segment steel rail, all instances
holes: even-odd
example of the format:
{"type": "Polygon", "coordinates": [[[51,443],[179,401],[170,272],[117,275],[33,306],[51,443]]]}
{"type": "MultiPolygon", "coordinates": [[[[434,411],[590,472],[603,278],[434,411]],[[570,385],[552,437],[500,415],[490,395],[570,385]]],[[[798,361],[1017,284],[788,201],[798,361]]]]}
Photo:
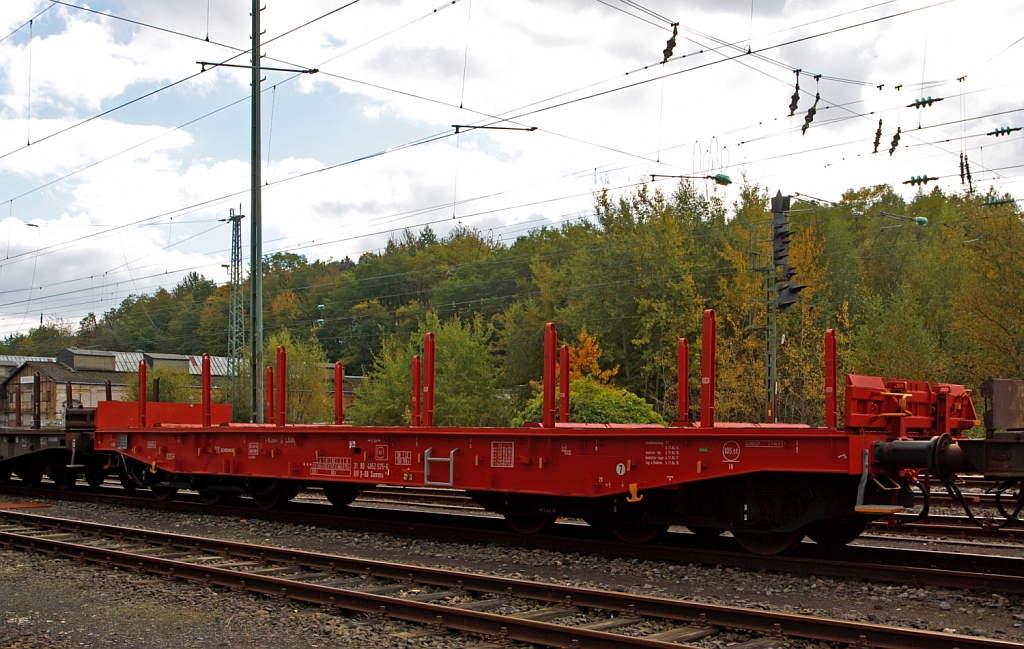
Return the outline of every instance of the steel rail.
{"type": "MultiPolygon", "coordinates": [[[[789,637],[866,645],[883,648],[996,649],[1024,646],[1018,643],[926,631],[629,594],[392,563],[129,528],[20,513],[0,512],[0,517],[9,521],[55,530],[98,535],[306,567],[430,585],[475,593],[497,594],[570,607],[589,608],[685,623],[747,630],[789,637]]],[[[110,550],[63,540],[40,538],[23,533],[0,531],[0,538],[17,548],[49,552],[62,556],[269,595],[468,632],[549,646],[612,649],[623,647],[680,648],[680,644],[554,624],[297,581],[184,562],[120,550],[110,550]]]]}
{"type": "Polygon", "coordinates": [[[284,510],[262,510],[252,507],[203,505],[200,501],[158,500],[146,497],[41,490],[26,494],[91,502],[101,502],[167,511],[230,515],[289,523],[451,540],[484,543],[501,543],[566,552],[637,558],[646,560],[721,565],[755,571],[764,569],[777,572],[847,579],[1005,593],[1024,594],[1024,558],[989,555],[941,552],[870,546],[848,546],[839,554],[824,553],[809,543],[792,555],[760,556],[747,553],[726,538],[718,539],[718,547],[697,546],[690,534],[669,534],[665,543],[637,545],[593,538],[585,525],[558,524],[554,534],[523,536],[508,530],[501,518],[355,507],[348,507],[345,514],[325,514],[326,505],[294,503],[284,510]]]}

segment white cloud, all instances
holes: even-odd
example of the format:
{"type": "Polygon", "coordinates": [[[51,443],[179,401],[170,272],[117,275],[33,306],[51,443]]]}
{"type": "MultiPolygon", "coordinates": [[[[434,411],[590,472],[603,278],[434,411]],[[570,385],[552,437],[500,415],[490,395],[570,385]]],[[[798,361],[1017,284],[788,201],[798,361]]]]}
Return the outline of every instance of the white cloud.
{"type": "MultiPolygon", "coordinates": [[[[683,70],[691,71],[520,118],[538,132],[474,131],[435,142],[270,187],[264,192],[265,250],[292,248],[311,257],[341,257],[384,246],[390,229],[430,222],[442,233],[455,222],[513,233],[538,218],[553,221],[589,209],[596,180],[622,186],[655,173],[740,173],[771,188],[834,199],[847,188],[887,182],[912,195],[900,182],[912,175],[942,176],[940,187],[959,191],[960,125],[930,127],[962,116],[970,116],[1020,108],[1019,68],[1024,44],[988,60],[1016,39],[1024,5],[1000,0],[980,12],[967,3],[955,3],[765,52],[782,67],[750,55],[722,63],[720,53],[694,53],[712,42],[683,30],[675,53],[693,55],[658,66],[668,32],[591,0],[563,2],[474,3],[469,21],[467,0],[440,9],[438,0],[408,0],[355,5],[265,46],[266,64],[311,66],[344,55],[295,81],[304,105],[277,104],[273,150],[289,150],[263,172],[271,183],[403,142],[524,106],[531,110],[683,70]],[[798,114],[787,117],[794,75],[785,65],[826,75],[818,85],[805,75],[798,114]],[[822,94],[816,118],[805,136],[798,131],[816,89],[822,94]],[[921,112],[904,106],[922,94],[946,99],[921,112]],[[340,125],[337,102],[344,102],[362,122],[340,125]],[[425,19],[360,49],[353,48],[427,13],[425,19]],[[870,153],[879,114],[885,123],[880,154],[870,153]],[[901,148],[891,158],[886,150],[897,125],[902,128],[901,148]],[[405,95],[332,77],[327,72],[398,90],[405,95]],[[451,201],[495,195],[451,208],[451,201]],[[828,77],[865,81],[868,85],[836,82],[828,77]],[[919,88],[922,77],[943,84],[919,88]],[[324,131],[341,134],[325,144],[324,131]]],[[[43,225],[33,229],[11,219],[0,222],[15,255],[87,234],[195,204],[248,187],[246,141],[230,141],[210,121],[160,139],[6,207],[16,217],[43,225]]],[[[228,58],[230,50],[62,8],[48,11],[33,42],[33,132],[37,137],[197,70],[194,61],[228,58]]],[[[175,282],[179,275],[138,279],[158,271],[200,266],[216,277],[228,243],[226,226],[188,241],[238,203],[249,212],[244,194],[144,228],[133,227],[38,257],[4,264],[0,283],[17,289],[79,277],[123,282],[94,305],[81,293],[62,298],[33,295],[33,306],[74,319],[129,291],[175,282]]],[[[248,71],[222,68],[187,85],[0,160],[0,194],[13,195],[164,132],[166,127],[217,107],[225,91],[246,92],[248,71]]],[[[749,2],[704,2],[681,4],[653,0],[646,5],[694,30],[755,49],[922,6],[903,0],[869,9],[852,0],[758,2],[751,22],[749,2]]],[[[1024,139],[983,136],[997,126],[1020,124],[1022,113],[968,122],[966,144],[979,187],[1016,188],[1021,170],[991,171],[1020,163],[1024,139]]],[[[22,145],[26,133],[27,41],[21,34],[0,44],[0,155],[22,145]]],[[[96,8],[204,37],[207,29],[206,2],[109,1],[96,8]]],[[[336,0],[269,3],[262,17],[267,39],[339,6],[336,0]]],[[[248,2],[221,0],[210,5],[209,39],[247,46],[248,2]]],[[[0,296],[0,334],[31,324],[24,305],[0,296]]],[[[13,28],[45,5],[12,0],[0,22],[13,28]]],[[[281,83],[287,75],[268,71],[268,83],[281,83]]],[[[731,201],[735,185],[722,194],[731,201]]]]}

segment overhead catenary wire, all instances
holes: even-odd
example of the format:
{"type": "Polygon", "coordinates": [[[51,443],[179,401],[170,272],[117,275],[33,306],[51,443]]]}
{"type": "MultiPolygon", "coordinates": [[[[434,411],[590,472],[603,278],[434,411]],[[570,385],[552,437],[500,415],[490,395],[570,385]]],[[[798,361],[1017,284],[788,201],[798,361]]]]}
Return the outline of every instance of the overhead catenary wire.
{"type": "MultiPolygon", "coordinates": [[[[428,16],[434,14],[438,11],[442,9],[446,8],[454,4],[460,0],[454,0],[449,4],[443,5],[438,8],[434,9],[430,14],[427,14],[407,23],[401,27],[395,29],[388,33],[381,36],[382,37],[404,27],[412,24],[419,21],[428,16]]],[[[376,40],[381,37],[376,37],[378,38],[372,39],[362,45],[361,45],[342,53],[335,57],[332,57],[332,59],[328,59],[327,63],[328,62],[332,60],[335,60],[356,49],[376,40]]],[[[356,80],[344,77],[342,77],[339,75],[332,75],[328,73],[326,74],[329,76],[335,76],[338,78],[359,83],[363,83],[356,80]]],[[[365,84],[387,90],[389,90],[393,92],[399,92],[392,89],[388,89],[374,84],[365,84]]],[[[425,99],[430,100],[427,98],[423,97],[409,93],[403,93],[411,96],[416,97],[421,99],[425,99]]],[[[335,11],[331,11],[333,12],[328,12],[328,14],[324,14],[321,18],[325,16],[329,15],[335,11]]],[[[110,14],[101,14],[110,17],[118,18],[117,17],[109,15],[110,14]]],[[[248,51],[249,50],[238,50],[242,53],[244,53],[248,51]]],[[[68,5],[76,8],[80,8],[75,5],[68,5]]],[[[279,36],[269,40],[275,40],[276,38],[280,38],[280,36],[279,36]]],[[[910,11],[915,11],[920,9],[914,9],[916,10],[912,10],[910,11]]],[[[562,93],[563,95],[566,94],[570,94],[568,93],[562,93]]],[[[145,26],[145,23],[137,23],[140,24],[144,24],[145,26]]],[[[349,5],[345,5],[341,8],[345,8],[343,7],[349,5]]],[[[445,103],[443,102],[436,102],[439,103],[445,103]]],[[[888,4],[886,3],[880,3],[883,4],[888,4]]],[[[167,31],[171,31],[169,30],[164,30],[167,31]]],[[[876,6],[878,5],[874,5],[872,6],[876,6]]],[[[156,27],[154,26],[154,28],[158,28],[156,27]]],[[[570,91],[570,93],[572,92],[574,91],[570,91]]],[[[283,36],[284,34],[280,35],[283,36]]],[[[305,23],[308,24],[310,23],[305,23]]],[[[285,32],[288,33],[290,32],[285,32]]],[[[233,48],[236,49],[238,48],[233,48]]],[[[590,84],[593,85],[595,84],[590,84]]]]}
{"type": "MultiPolygon", "coordinates": [[[[375,276],[364,278],[367,281],[373,281],[383,279],[390,277],[399,276],[409,274],[407,271],[396,275],[375,276]]],[[[207,267],[211,267],[217,265],[214,263],[203,266],[199,266],[191,268],[180,269],[175,272],[185,272],[196,268],[207,267]]],[[[55,296],[78,293],[82,291],[70,291],[62,294],[56,294],[55,296]]],[[[293,247],[282,249],[283,250],[293,251],[299,248],[293,247]]],[[[148,277],[159,277],[164,275],[161,273],[157,273],[148,277]]],[[[396,228],[390,232],[397,232],[402,230],[404,228],[396,228]]],[[[608,244],[600,244],[602,249],[607,248],[608,244]]],[[[473,265],[484,262],[469,262],[469,265],[473,265]]],[[[5,306],[21,302],[21,301],[9,303],[5,306]]],[[[635,187],[644,183],[638,183],[632,186],[635,187]]],[[[837,215],[837,218],[846,218],[841,215],[837,215]]],[[[422,271],[409,271],[414,274],[422,271]]],[[[830,202],[820,199],[815,199],[824,202],[830,202]]],[[[559,255],[566,251],[559,251],[559,255]]],[[[379,296],[382,297],[394,297],[392,296],[379,296]]],[[[1018,167],[1024,166],[1024,165],[1018,165],[1018,167]]],[[[483,214],[487,212],[482,212],[479,214],[483,214]]],[[[356,280],[360,282],[365,280],[356,280]]],[[[437,222],[444,221],[442,219],[437,222]]],[[[105,273],[103,277],[107,277],[105,273]]],[[[136,278],[139,279],[146,279],[144,278],[136,278]]],[[[704,236],[711,236],[709,234],[704,236]]]]}
{"type": "MultiPolygon", "coordinates": [[[[70,125],[36,140],[35,144],[45,141],[143,100],[196,78],[208,71],[205,67],[198,72],[172,82],[70,125]]],[[[361,1],[351,0],[349,2],[315,18],[264,41],[265,45],[291,34],[318,21],[361,1]]],[[[91,10],[68,3],[60,3],[74,8],[101,14],[105,16],[138,24],[142,23],[91,10]]],[[[237,51],[237,54],[220,63],[226,63],[251,52],[251,48],[244,50],[230,46],[224,45],[237,51]]],[[[15,153],[25,150],[29,145],[8,151],[0,155],[1,160],[15,153]]],[[[199,40],[205,40],[181,32],[180,35],[199,40]]],[[[173,31],[146,24],[145,26],[164,31],[173,31]]],[[[49,0],[54,3],[62,0],[49,0]]]]}
{"type": "Polygon", "coordinates": [[[54,5],[48,5],[29,19],[17,27],[8,34],[2,38],[0,38],[0,44],[13,36],[22,29],[27,26],[28,26],[48,11],[53,8],[54,5]]]}

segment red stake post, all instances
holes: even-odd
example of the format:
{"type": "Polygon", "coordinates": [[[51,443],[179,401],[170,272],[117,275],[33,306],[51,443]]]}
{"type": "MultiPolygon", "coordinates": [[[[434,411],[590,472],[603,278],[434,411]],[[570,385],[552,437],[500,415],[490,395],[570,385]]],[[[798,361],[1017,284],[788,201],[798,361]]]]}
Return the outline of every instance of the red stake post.
{"type": "Polygon", "coordinates": [[[565,423],[570,421],[570,382],[569,359],[569,347],[563,344],[560,349],[560,379],[559,383],[560,409],[559,421],[565,423]]]}
{"type": "Polygon", "coordinates": [[[424,380],[424,392],[422,425],[428,427],[434,426],[434,385],[435,363],[435,338],[432,332],[425,333],[424,346],[425,363],[424,380]]]}
{"type": "Polygon", "coordinates": [[[212,424],[211,417],[211,411],[212,395],[210,358],[209,354],[204,353],[202,357],[202,425],[209,428],[212,424]]]}
{"type": "Polygon", "coordinates": [[[710,309],[704,311],[702,335],[701,382],[701,427],[709,428],[714,426],[715,418],[716,351],[716,319],[714,310],[710,309]]]}
{"type": "Polygon", "coordinates": [[[544,427],[553,428],[555,424],[555,363],[557,343],[557,333],[554,323],[547,323],[545,329],[544,352],[543,402],[542,423],[544,427]]]}
{"type": "Polygon", "coordinates": [[[829,328],[826,332],[824,339],[825,365],[825,426],[831,428],[837,428],[837,370],[836,339],[834,329],[829,328]]]}
{"type": "Polygon", "coordinates": [[[285,426],[286,422],[287,386],[287,373],[286,352],[284,346],[278,346],[277,351],[277,370],[278,378],[277,395],[276,422],[278,426],[285,426]]]}
{"type": "Polygon", "coordinates": [[[420,426],[421,420],[421,360],[419,355],[414,355],[411,366],[411,371],[412,375],[411,379],[412,383],[411,398],[411,426],[420,426]]]}
{"type": "Polygon", "coordinates": [[[139,361],[138,382],[138,423],[139,427],[146,427],[147,369],[145,360],[139,361]]]}
{"type": "Polygon", "coordinates": [[[272,424],[275,420],[274,415],[274,372],[272,367],[267,366],[265,373],[265,384],[266,412],[265,421],[272,424]]]}
{"type": "Polygon", "coordinates": [[[680,338],[678,345],[677,371],[678,375],[677,393],[677,421],[684,423],[689,422],[689,346],[686,338],[680,338]]]}
{"type": "Polygon", "coordinates": [[[335,424],[339,425],[343,424],[344,418],[344,403],[343,399],[344,385],[344,367],[340,362],[336,361],[334,368],[335,388],[335,424]]]}

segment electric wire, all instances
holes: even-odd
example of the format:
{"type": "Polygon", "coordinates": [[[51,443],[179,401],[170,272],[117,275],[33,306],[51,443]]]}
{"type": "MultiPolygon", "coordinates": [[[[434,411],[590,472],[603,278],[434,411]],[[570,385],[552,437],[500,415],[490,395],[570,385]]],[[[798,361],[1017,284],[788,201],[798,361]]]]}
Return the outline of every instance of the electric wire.
{"type": "Polygon", "coordinates": [[[30,25],[34,21],[51,9],[54,5],[49,5],[33,16],[27,21],[18,26],[7,35],[0,39],[0,43],[4,42],[25,27],[30,25]]]}

